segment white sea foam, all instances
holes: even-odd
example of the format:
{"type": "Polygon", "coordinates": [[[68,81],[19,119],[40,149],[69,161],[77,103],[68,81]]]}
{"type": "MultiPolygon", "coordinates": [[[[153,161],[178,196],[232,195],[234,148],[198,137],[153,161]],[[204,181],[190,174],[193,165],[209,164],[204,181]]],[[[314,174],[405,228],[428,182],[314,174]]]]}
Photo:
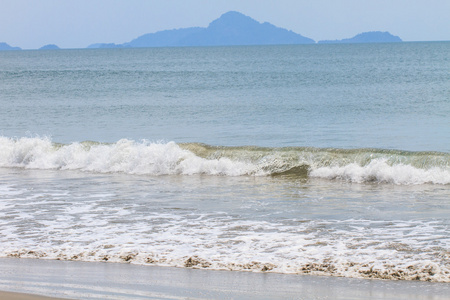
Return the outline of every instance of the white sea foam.
{"type": "Polygon", "coordinates": [[[430,153],[410,154],[406,156],[391,152],[374,154],[368,150],[353,151],[337,150],[332,151],[302,148],[287,151],[282,148],[263,149],[243,148],[212,149],[199,145],[184,148],[173,142],[164,143],[140,142],[124,139],[112,144],[104,144],[92,142],[76,143],[61,145],[53,144],[49,138],[27,138],[13,139],[6,137],[0,137],[0,167],[14,167],[36,169],[77,170],[104,173],[116,172],[130,174],[161,175],[189,175],[198,174],[232,176],[252,175],[263,176],[288,173],[319,178],[347,180],[353,182],[374,182],[404,185],[417,184],[450,184],[450,155],[430,153]]]}
{"type": "Polygon", "coordinates": [[[447,263],[449,240],[441,238],[447,228],[439,224],[428,222],[396,221],[394,227],[387,222],[375,222],[367,220],[325,221],[309,221],[293,226],[283,224],[249,220],[233,221],[226,217],[193,216],[186,218],[169,214],[152,214],[132,224],[112,223],[88,206],[91,213],[85,216],[81,225],[70,219],[40,221],[41,226],[33,231],[33,235],[16,235],[11,231],[1,238],[0,255],[6,256],[91,261],[125,262],[138,264],[230,270],[310,274],[353,277],[418,280],[450,282],[450,270],[447,263]],[[432,246],[427,242],[430,238],[436,241],[432,246]]]}
{"type": "Polygon", "coordinates": [[[450,184],[450,171],[435,167],[427,169],[421,169],[408,165],[401,164],[393,165],[388,164],[385,159],[377,159],[372,161],[367,165],[363,166],[353,163],[343,166],[321,167],[311,170],[310,175],[312,177],[332,179],[342,179],[357,183],[368,182],[390,183],[402,185],[415,184],[423,184],[427,183],[438,184],[450,184]]]}
{"type": "MultiPolygon", "coordinates": [[[[149,178],[119,174],[95,175],[78,172],[64,172],[64,176],[42,181],[40,175],[60,173],[51,171],[5,170],[0,180],[0,256],[90,261],[101,261],[229,270],[310,274],[352,277],[419,280],[450,282],[450,253],[449,224],[444,214],[435,213],[432,218],[411,218],[412,212],[399,215],[405,218],[381,217],[378,213],[359,220],[361,212],[367,216],[364,206],[371,203],[358,192],[358,206],[350,205],[352,191],[344,190],[350,197],[341,205],[341,198],[328,199],[311,211],[320,210],[316,213],[301,213],[313,204],[302,197],[292,197],[292,189],[296,184],[285,186],[286,182],[261,177],[244,180],[235,177],[218,180],[211,176],[177,176],[149,178]],[[337,209],[345,215],[351,212],[352,216],[341,220],[334,218],[337,209]],[[270,184],[279,182],[281,186],[270,184]],[[261,180],[262,184],[253,184],[261,180]]],[[[330,184],[324,189],[314,186],[314,181],[304,187],[309,196],[325,196],[335,184],[330,184]]],[[[436,199],[420,206],[439,211],[445,209],[437,195],[436,199]]],[[[440,189],[442,198],[446,200],[446,189],[440,189]]],[[[395,187],[406,192],[411,187],[395,187]]],[[[420,205],[419,201],[412,201],[413,206],[420,205]]],[[[360,186],[372,190],[372,186],[360,186]]]]}
{"type": "Polygon", "coordinates": [[[0,166],[7,167],[17,167],[35,169],[47,169],[78,170],[104,173],[117,172],[132,174],[164,175],[173,174],[183,174],[187,175],[196,174],[222,175],[237,176],[251,173],[256,168],[249,164],[224,158],[216,159],[206,159],[198,157],[191,152],[181,149],[175,142],[161,143],[152,143],[145,141],[139,142],[123,139],[114,144],[84,143],[73,143],[68,145],[56,146],[47,138],[23,138],[16,140],[0,136],[0,166]]]}

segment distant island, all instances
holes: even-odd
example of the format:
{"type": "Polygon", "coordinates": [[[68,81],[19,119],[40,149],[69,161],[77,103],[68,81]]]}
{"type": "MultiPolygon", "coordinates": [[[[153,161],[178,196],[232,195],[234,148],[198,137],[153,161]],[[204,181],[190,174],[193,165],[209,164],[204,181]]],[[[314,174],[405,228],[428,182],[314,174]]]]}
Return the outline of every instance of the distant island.
{"type": "Polygon", "coordinates": [[[219,18],[210,23],[208,27],[204,28],[200,27],[195,27],[180,29],[167,30],[143,35],[127,43],[121,44],[94,44],[87,47],[89,48],[144,47],[168,47],[191,46],[220,46],[243,45],[264,45],[287,44],[315,44],[314,40],[303,36],[286,29],[277,27],[267,22],[261,23],[239,12],[231,11],[224,14],[219,18]]]}
{"type": "Polygon", "coordinates": [[[38,49],[40,50],[58,50],[60,49],[57,45],[53,44],[49,44],[44,46],[40,48],[38,49]]]}
{"type": "Polygon", "coordinates": [[[349,43],[391,43],[402,42],[401,38],[393,35],[388,32],[373,31],[371,32],[367,32],[361,33],[351,38],[339,40],[325,40],[317,42],[320,44],[328,44],[332,43],[333,44],[340,43],[338,44],[349,43]]]}
{"type": "MultiPolygon", "coordinates": [[[[211,22],[207,28],[197,27],[161,31],[154,33],[145,34],[127,43],[122,44],[106,43],[98,43],[88,46],[88,48],[120,48],[153,47],[207,46],[257,45],[315,44],[315,41],[289,30],[277,27],[267,22],[261,23],[239,12],[231,11],[224,14],[219,18],[211,22]]],[[[327,43],[382,43],[403,42],[400,38],[387,32],[374,31],[361,33],[352,38],[340,40],[326,40],[317,42],[322,44],[327,43]]]]}
{"type": "Polygon", "coordinates": [[[17,50],[21,50],[21,48],[19,47],[13,47],[4,42],[0,42],[0,51],[4,51],[17,50]]]}
{"type": "MultiPolygon", "coordinates": [[[[239,12],[231,11],[222,15],[217,19],[211,22],[208,27],[195,27],[167,30],[145,34],[134,39],[129,42],[121,44],[109,43],[97,43],[89,45],[87,48],[129,48],[152,47],[171,47],[194,46],[223,46],[246,45],[281,45],[314,44],[316,43],[312,38],[305,37],[290,30],[278,27],[267,22],[261,23],[239,12]]],[[[400,37],[393,35],[388,32],[373,31],[371,32],[363,32],[351,38],[339,40],[322,40],[317,43],[321,44],[367,43],[393,43],[402,42],[400,37]]],[[[13,47],[5,43],[0,43],[0,50],[22,50],[18,47],[13,47]]],[[[60,49],[59,47],[53,44],[49,44],[39,48],[39,50],[60,49]]]]}

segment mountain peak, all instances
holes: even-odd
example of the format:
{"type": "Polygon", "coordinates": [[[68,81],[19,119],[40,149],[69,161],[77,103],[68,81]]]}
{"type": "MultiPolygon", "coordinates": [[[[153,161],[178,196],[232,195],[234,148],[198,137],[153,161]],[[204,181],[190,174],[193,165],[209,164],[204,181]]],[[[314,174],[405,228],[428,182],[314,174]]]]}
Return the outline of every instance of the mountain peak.
{"type": "Polygon", "coordinates": [[[221,28],[230,29],[228,28],[244,29],[249,27],[253,28],[261,24],[250,17],[238,12],[234,11],[229,11],[210,23],[207,29],[213,30],[221,28]]]}
{"type": "Polygon", "coordinates": [[[228,11],[220,16],[217,20],[221,19],[244,18],[253,19],[239,12],[235,11],[228,11]]]}
{"type": "MultiPolygon", "coordinates": [[[[286,29],[277,27],[267,22],[261,23],[237,11],[230,11],[223,14],[217,19],[211,22],[208,27],[204,28],[197,27],[166,30],[153,33],[145,34],[127,43],[120,45],[111,45],[114,47],[166,47],[191,46],[219,46],[242,45],[265,45],[288,44],[314,44],[314,40],[302,36],[286,29]]],[[[111,44],[95,44],[88,47],[96,48],[107,47],[111,44]]]]}

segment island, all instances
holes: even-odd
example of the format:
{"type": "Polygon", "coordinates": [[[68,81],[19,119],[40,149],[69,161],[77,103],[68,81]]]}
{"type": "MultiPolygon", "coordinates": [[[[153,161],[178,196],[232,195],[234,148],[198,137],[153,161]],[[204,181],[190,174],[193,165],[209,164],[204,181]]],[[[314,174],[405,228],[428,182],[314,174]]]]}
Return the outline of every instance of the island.
{"type": "Polygon", "coordinates": [[[207,28],[196,27],[168,30],[145,34],[127,43],[122,44],[104,43],[92,44],[87,48],[117,48],[140,47],[169,47],[192,46],[225,46],[248,45],[264,45],[309,44],[315,44],[315,41],[289,30],[275,26],[267,22],[261,23],[241,13],[235,11],[231,11],[224,14],[217,19],[211,22],[207,28]]]}
{"type": "Polygon", "coordinates": [[[58,50],[60,49],[57,45],[53,44],[49,44],[44,46],[40,48],[38,49],[40,50],[58,50]]]}
{"type": "Polygon", "coordinates": [[[94,43],[96,44],[92,44],[87,47],[89,49],[106,48],[123,48],[124,46],[120,44],[110,43],[94,43]]]}
{"type": "MultiPolygon", "coordinates": [[[[234,46],[257,45],[284,45],[317,44],[313,39],[303,36],[290,30],[278,27],[267,22],[261,23],[248,16],[236,11],[229,11],[214,20],[206,27],[194,27],[166,30],[144,34],[128,42],[122,44],[108,43],[97,43],[89,45],[87,48],[95,49],[102,48],[132,48],[155,47],[176,47],[199,46],[234,46]]],[[[317,43],[322,44],[339,44],[362,43],[395,43],[402,42],[401,38],[388,32],[376,31],[359,33],[355,37],[338,40],[322,40],[317,43]]],[[[0,50],[23,50],[18,47],[13,47],[4,42],[0,44],[0,50]]],[[[52,43],[39,48],[39,50],[55,50],[60,48],[52,43]]]]}
{"type": "Polygon", "coordinates": [[[388,32],[374,31],[368,32],[361,33],[351,38],[344,39],[340,40],[324,40],[317,42],[320,44],[337,44],[337,43],[341,44],[346,43],[393,43],[402,42],[401,38],[393,35],[388,32]]]}
{"type": "Polygon", "coordinates": [[[0,42],[0,51],[4,51],[19,50],[23,50],[19,47],[13,47],[4,42],[0,42]]]}

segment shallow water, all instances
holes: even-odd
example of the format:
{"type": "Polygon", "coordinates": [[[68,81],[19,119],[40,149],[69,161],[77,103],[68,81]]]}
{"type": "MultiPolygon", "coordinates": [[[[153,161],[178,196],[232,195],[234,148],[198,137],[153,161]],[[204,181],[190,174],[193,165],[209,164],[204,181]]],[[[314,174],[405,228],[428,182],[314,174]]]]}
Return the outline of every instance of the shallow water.
{"type": "Polygon", "coordinates": [[[90,261],[125,262],[135,264],[356,277],[450,282],[450,182],[449,63],[450,43],[403,43],[395,45],[337,45],[96,50],[28,51],[0,53],[0,103],[0,256],[90,261]]]}
{"type": "Polygon", "coordinates": [[[185,266],[218,269],[268,271],[284,273],[307,273],[353,277],[417,279],[448,282],[449,212],[448,200],[449,192],[447,186],[435,185],[405,186],[336,182],[320,179],[293,180],[288,177],[234,177],[202,175],[182,176],[178,175],[152,176],[120,174],[99,174],[76,171],[26,170],[2,169],[0,186],[2,209],[0,225],[3,233],[1,240],[3,256],[34,257],[94,261],[128,262],[181,267],[185,266]]]}
{"type": "Polygon", "coordinates": [[[182,299],[188,297],[194,299],[282,299],[291,298],[308,300],[329,298],[338,299],[378,299],[389,300],[405,299],[425,300],[423,299],[446,300],[450,287],[441,283],[376,280],[364,280],[352,278],[344,278],[317,276],[297,276],[282,274],[267,274],[243,272],[229,272],[181,268],[153,267],[126,264],[94,263],[4,258],[0,258],[0,289],[46,295],[56,297],[79,299],[182,299]]]}

